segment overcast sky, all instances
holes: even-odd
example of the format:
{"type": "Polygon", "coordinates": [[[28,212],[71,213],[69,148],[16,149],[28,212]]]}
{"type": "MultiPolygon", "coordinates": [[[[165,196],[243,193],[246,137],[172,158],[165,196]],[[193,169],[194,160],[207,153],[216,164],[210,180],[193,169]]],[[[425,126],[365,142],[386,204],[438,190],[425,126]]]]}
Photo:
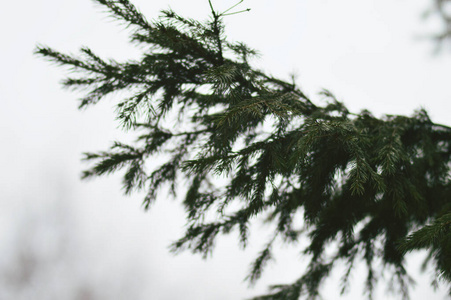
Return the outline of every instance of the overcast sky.
{"type": "MultiPolygon", "coordinates": [[[[102,56],[120,60],[139,56],[140,51],[127,44],[127,31],[89,0],[7,1],[0,11],[1,40],[0,53],[0,139],[1,191],[0,202],[0,249],[12,257],[18,246],[14,241],[20,230],[34,232],[32,219],[57,213],[57,226],[65,225],[64,233],[78,241],[70,243],[74,262],[71,271],[59,273],[91,280],[92,284],[115,290],[112,285],[141,290],[146,299],[167,300],[242,299],[265,292],[267,285],[294,281],[302,271],[303,263],[298,250],[281,246],[275,262],[267,268],[261,281],[251,290],[243,281],[251,261],[270,233],[257,227],[248,250],[240,251],[235,235],[220,240],[212,258],[206,261],[189,253],[174,256],[168,253],[168,245],[183,233],[184,217],[181,207],[175,201],[161,197],[149,212],[144,212],[141,205],[142,195],[123,196],[118,176],[83,182],[78,177],[85,166],[80,162],[81,152],[106,150],[112,140],[126,138],[126,134],[117,129],[112,101],[106,101],[83,112],[77,111],[77,94],[62,89],[58,82],[69,73],[31,55],[38,42],[64,52],[76,53],[81,46],[87,46],[102,56]]],[[[432,6],[432,0],[283,0],[245,0],[241,7],[253,9],[247,13],[229,16],[225,19],[227,36],[232,40],[242,41],[261,52],[261,57],[253,62],[256,66],[284,79],[294,72],[300,87],[317,102],[322,103],[318,93],[323,87],[329,89],[355,113],[366,108],[379,116],[385,113],[411,115],[417,108],[426,108],[433,121],[451,126],[449,115],[451,104],[451,51],[446,49],[434,55],[435,43],[424,38],[440,29],[440,22],[433,18],[424,21],[420,16],[432,6]]],[[[210,12],[207,0],[133,0],[149,20],[157,17],[159,10],[170,7],[181,15],[205,20],[210,12]]],[[[432,272],[418,276],[419,261],[417,256],[410,259],[409,269],[415,274],[418,284],[411,294],[413,300],[428,299],[446,299],[444,290],[434,293],[429,285],[432,272]]],[[[341,299],[361,299],[363,268],[355,274],[351,292],[341,299]]],[[[337,299],[337,280],[330,280],[322,292],[326,299],[337,299]]],[[[216,0],[215,5],[221,11],[235,4],[235,0],[216,0]]],[[[374,299],[387,299],[382,285],[374,299]]],[[[47,282],[41,295],[54,288],[47,282]]],[[[124,299],[118,294],[111,294],[109,299],[124,299]]],[[[44,237],[40,242],[44,245],[49,242],[44,237]]]]}

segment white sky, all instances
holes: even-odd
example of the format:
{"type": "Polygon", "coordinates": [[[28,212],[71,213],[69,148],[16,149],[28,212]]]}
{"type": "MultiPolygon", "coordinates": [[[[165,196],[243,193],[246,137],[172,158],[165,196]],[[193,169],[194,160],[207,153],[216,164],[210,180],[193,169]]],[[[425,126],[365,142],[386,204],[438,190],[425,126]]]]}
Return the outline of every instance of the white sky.
{"type": "MultiPolygon", "coordinates": [[[[294,281],[302,272],[303,264],[297,249],[281,248],[275,262],[268,267],[261,281],[251,290],[243,281],[250,263],[269,233],[264,228],[256,233],[250,243],[257,245],[244,251],[239,250],[236,235],[220,239],[213,257],[206,261],[189,253],[173,256],[168,253],[167,246],[183,233],[183,211],[178,203],[162,197],[146,214],[141,207],[142,195],[123,197],[118,176],[80,183],[79,176],[84,167],[80,161],[82,151],[106,150],[111,141],[126,137],[117,128],[111,102],[107,101],[82,112],[77,110],[77,94],[62,90],[58,83],[68,73],[32,55],[35,44],[41,43],[62,51],[76,53],[83,44],[102,56],[114,57],[119,60],[137,56],[139,52],[127,44],[127,32],[89,0],[42,0],[38,1],[8,1],[0,11],[1,40],[0,53],[0,142],[0,164],[3,168],[0,177],[2,192],[0,199],[0,244],[6,249],[17,227],[27,223],[31,216],[59,203],[63,219],[73,219],[77,228],[70,229],[81,241],[76,247],[80,258],[76,262],[77,276],[88,278],[95,284],[131,285],[145,290],[148,299],[164,300],[181,299],[243,299],[265,292],[267,285],[294,281]],[[123,271],[129,278],[124,284],[123,271]]],[[[240,7],[251,8],[252,12],[226,17],[226,32],[230,39],[243,41],[261,52],[261,58],[255,64],[277,76],[286,78],[293,72],[298,75],[298,84],[314,99],[319,100],[317,93],[323,88],[329,89],[354,112],[366,108],[376,114],[412,114],[415,109],[425,107],[435,122],[451,125],[448,115],[451,107],[450,97],[451,53],[445,49],[440,55],[433,55],[434,43],[418,38],[438,28],[437,21],[422,21],[421,14],[432,5],[432,0],[339,0],[316,0],[294,1],[246,0],[240,7]]],[[[169,6],[181,15],[205,20],[209,12],[207,0],[133,0],[149,20],[169,6]]],[[[418,286],[411,294],[413,300],[428,299],[445,299],[444,289],[434,294],[429,286],[430,273],[417,278],[418,286]]],[[[356,285],[343,299],[361,299],[361,271],[354,274],[356,285]]],[[[338,299],[336,283],[332,279],[322,292],[326,299],[338,299]]],[[[222,11],[237,2],[216,0],[215,5],[222,11]]],[[[419,264],[414,257],[410,266],[416,275],[419,264]]],[[[387,299],[382,287],[374,299],[387,299]]],[[[109,299],[123,299],[117,293],[109,299]]]]}

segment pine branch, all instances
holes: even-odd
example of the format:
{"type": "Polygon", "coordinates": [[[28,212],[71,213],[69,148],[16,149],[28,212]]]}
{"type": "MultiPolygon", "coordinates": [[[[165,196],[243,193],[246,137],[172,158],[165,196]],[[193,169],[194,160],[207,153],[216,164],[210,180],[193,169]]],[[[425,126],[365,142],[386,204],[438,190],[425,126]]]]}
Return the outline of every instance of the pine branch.
{"type": "Polygon", "coordinates": [[[404,253],[427,248],[431,253],[430,261],[440,276],[451,282],[450,216],[449,205],[451,186],[449,179],[451,156],[451,127],[433,123],[423,109],[410,117],[388,115],[377,118],[367,111],[353,113],[329,91],[325,90],[320,95],[328,100],[324,106],[318,105],[292,82],[281,80],[251,66],[248,59],[258,53],[244,44],[226,41],[222,17],[240,12],[231,12],[240,2],[219,14],[209,2],[213,19],[204,23],[181,16],[170,10],[163,11],[160,19],[151,23],[127,0],[95,0],[116,19],[134,28],[130,39],[145,51],[139,60],[123,62],[102,58],[86,47],[82,48],[80,57],[64,54],[45,46],[37,46],[34,53],[81,75],[63,80],[64,87],[85,91],[80,107],[89,106],[120,90],[129,91],[116,105],[116,115],[124,130],[140,132],[138,138],[129,145],[117,142],[107,151],[85,154],[85,159],[93,164],[83,174],[83,178],[106,175],[123,170],[123,186],[126,194],[143,189],[146,194],[143,204],[146,209],[162,194],[161,189],[168,187],[170,196],[175,197],[179,182],[189,183],[183,202],[186,211],[188,229],[183,237],[172,244],[172,251],[177,252],[187,249],[205,256],[209,256],[219,235],[238,231],[240,245],[247,246],[250,222],[260,217],[275,224],[272,238],[252,263],[248,279],[252,285],[261,275],[272,255],[270,250],[277,235],[286,243],[295,243],[301,235],[311,238],[304,251],[309,261],[308,268],[294,283],[274,286],[269,294],[254,299],[298,299],[301,295],[312,299],[319,298],[321,285],[340,260],[348,266],[342,278],[343,292],[356,260],[363,259],[367,266],[366,290],[370,300],[379,278],[375,268],[375,258],[379,257],[383,265],[391,268],[400,296],[407,297],[410,280],[405,268],[404,253]],[[302,226],[295,224],[295,216],[301,212],[304,220],[302,226]],[[216,215],[215,222],[205,222],[205,215],[216,215]],[[325,249],[333,244],[338,245],[329,256],[325,249]],[[160,163],[149,171],[149,161],[160,163]],[[232,211],[231,203],[240,205],[232,211]]]}

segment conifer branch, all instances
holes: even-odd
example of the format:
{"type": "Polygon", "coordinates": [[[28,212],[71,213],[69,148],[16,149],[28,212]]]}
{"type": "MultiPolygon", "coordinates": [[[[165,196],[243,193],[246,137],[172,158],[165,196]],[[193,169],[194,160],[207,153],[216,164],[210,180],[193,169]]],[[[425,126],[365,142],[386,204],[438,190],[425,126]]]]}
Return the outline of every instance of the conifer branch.
{"type": "Polygon", "coordinates": [[[295,243],[302,235],[309,238],[309,243],[303,251],[309,258],[308,268],[294,283],[273,286],[269,294],[254,299],[296,300],[302,295],[313,299],[319,296],[321,285],[340,261],[347,265],[342,281],[344,291],[356,260],[362,258],[368,267],[366,289],[370,299],[379,277],[374,267],[377,256],[385,267],[391,268],[401,295],[406,298],[410,279],[404,267],[404,255],[411,250],[428,249],[438,275],[451,283],[450,203],[451,127],[433,123],[423,109],[409,117],[388,115],[378,118],[367,111],[353,113],[329,91],[325,90],[320,94],[329,102],[322,106],[317,104],[292,82],[281,80],[251,66],[247,58],[258,53],[242,43],[230,42],[225,38],[222,17],[240,12],[231,12],[240,2],[219,14],[208,0],[213,19],[205,23],[185,18],[172,11],[164,11],[161,19],[151,23],[127,0],[94,0],[109,11],[113,17],[134,28],[131,39],[146,51],[139,61],[119,62],[102,58],[88,48],[82,48],[80,58],[62,53],[45,46],[37,46],[34,53],[62,66],[66,66],[81,75],[63,80],[63,86],[85,91],[80,108],[95,103],[119,90],[125,90],[130,93],[118,102],[116,112],[124,130],[139,131],[139,137],[129,145],[117,142],[107,151],[85,154],[84,159],[91,163],[91,168],[83,173],[83,179],[123,171],[123,187],[126,194],[139,190],[146,192],[143,204],[146,209],[162,194],[161,190],[168,186],[170,195],[176,196],[179,182],[189,182],[183,202],[187,215],[188,229],[183,237],[172,244],[172,251],[190,250],[205,257],[211,254],[218,236],[237,230],[241,246],[246,246],[252,221],[261,217],[275,223],[273,235],[252,265],[248,279],[252,284],[260,277],[266,264],[272,257],[271,248],[278,235],[284,243],[295,243]],[[302,211],[303,223],[298,225],[294,217],[302,211]],[[215,222],[205,222],[205,216],[215,214],[215,222]],[[332,244],[337,244],[330,256],[325,250],[332,244]],[[231,202],[241,204],[232,211],[231,202]]]}

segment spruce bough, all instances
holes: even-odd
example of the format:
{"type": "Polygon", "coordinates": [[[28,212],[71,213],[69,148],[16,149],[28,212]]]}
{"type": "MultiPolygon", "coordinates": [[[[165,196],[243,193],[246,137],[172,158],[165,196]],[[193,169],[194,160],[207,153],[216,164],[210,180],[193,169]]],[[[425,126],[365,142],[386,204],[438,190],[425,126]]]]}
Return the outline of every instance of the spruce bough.
{"type": "Polygon", "coordinates": [[[410,278],[405,269],[405,253],[423,248],[429,251],[428,262],[434,266],[439,280],[451,283],[451,189],[449,168],[451,159],[451,128],[432,122],[423,109],[410,117],[389,115],[377,118],[367,111],[353,114],[327,90],[322,93],[330,101],[324,106],[318,106],[293,83],[276,78],[252,67],[248,60],[257,52],[242,43],[229,42],[224,35],[223,17],[238,12],[235,7],[220,13],[210,3],[212,14],[210,21],[201,22],[183,17],[170,10],[165,10],[157,21],[150,22],[127,0],[95,0],[125,25],[133,29],[130,40],[146,49],[140,60],[121,62],[99,58],[90,48],[81,48],[81,57],[64,54],[44,46],[37,46],[36,53],[80,75],[63,80],[63,86],[88,91],[80,101],[80,108],[94,105],[107,95],[123,90],[130,94],[116,105],[118,118],[125,129],[139,133],[137,141],[130,145],[116,141],[107,152],[85,153],[85,158],[94,165],[82,174],[84,178],[109,174],[124,169],[123,184],[127,194],[137,190],[146,190],[144,204],[146,208],[168,187],[175,198],[181,182],[188,182],[182,203],[186,209],[188,228],[184,236],[172,244],[172,251],[190,250],[205,256],[209,255],[218,236],[237,230],[241,245],[247,245],[249,224],[257,218],[275,224],[273,235],[252,265],[247,279],[252,283],[260,277],[263,269],[272,256],[272,246],[274,242],[296,243],[302,235],[309,237],[309,245],[302,251],[309,260],[309,265],[296,281],[290,284],[272,286],[268,294],[253,299],[298,299],[303,296],[314,299],[319,295],[321,285],[335,266],[342,262],[348,267],[342,277],[344,290],[355,262],[363,260],[367,267],[366,291],[370,298],[378,278],[374,266],[376,261],[382,262],[382,267],[390,270],[403,298],[407,298],[410,278]],[[330,244],[336,245],[333,253],[324,253],[330,244]],[[149,166],[149,160],[162,162],[157,166],[149,166]]]}

